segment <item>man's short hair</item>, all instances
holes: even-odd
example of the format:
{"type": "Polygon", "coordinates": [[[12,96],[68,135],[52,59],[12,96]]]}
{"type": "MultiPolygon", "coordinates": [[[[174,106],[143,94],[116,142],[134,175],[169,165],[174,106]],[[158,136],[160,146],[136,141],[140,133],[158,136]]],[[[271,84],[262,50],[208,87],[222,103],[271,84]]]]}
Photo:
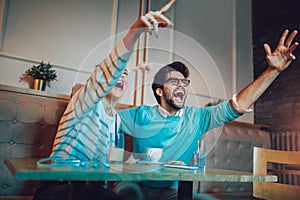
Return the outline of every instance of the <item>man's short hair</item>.
{"type": "Polygon", "coordinates": [[[173,71],[177,71],[181,73],[185,78],[188,78],[189,76],[189,70],[183,63],[176,61],[163,67],[155,74],[154,79],[152,85],[152,89],[155,97],[159,105],[161,102],[160,95],[159,97],[156,93],[156,89],[159,88],[163,89],[163,85],[164,85],[168,74],[173,71]]]}

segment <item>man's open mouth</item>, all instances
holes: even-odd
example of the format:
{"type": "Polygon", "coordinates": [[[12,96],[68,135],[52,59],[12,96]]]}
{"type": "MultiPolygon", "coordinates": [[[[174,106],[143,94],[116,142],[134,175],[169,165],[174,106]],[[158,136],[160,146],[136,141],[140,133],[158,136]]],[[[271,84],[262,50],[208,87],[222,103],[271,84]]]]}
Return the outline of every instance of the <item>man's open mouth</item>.
{"type": "Polygon", "coordinates": [[[180,100],[182,100],[184,98],[185,94],[185,90],[181,88],[177,89],[173,92],[174,97],[175,97],[180,100]]]}

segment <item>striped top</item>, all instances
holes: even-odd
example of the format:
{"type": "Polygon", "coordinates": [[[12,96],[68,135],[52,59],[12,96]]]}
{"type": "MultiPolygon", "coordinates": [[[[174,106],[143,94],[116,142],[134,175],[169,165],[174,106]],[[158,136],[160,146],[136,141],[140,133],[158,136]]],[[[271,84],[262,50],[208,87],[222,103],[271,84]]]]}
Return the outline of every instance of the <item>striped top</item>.
{"type": "Polygon", "coordinates": [[[106,114],[102,101],[102,98],[108,94],[121,76],[131,56],[132,52],[127,49],[122,40],[109,55],[106,59],[96,66],[94,70],[84,86],[79,89],[71,99],[60,121],[50,157],[54,158],[73,159],[78,159],[83,161],[106,162],[110,142],[114,142],[114,137],[110,136],[115,133],[115,118],[106,114]]]}

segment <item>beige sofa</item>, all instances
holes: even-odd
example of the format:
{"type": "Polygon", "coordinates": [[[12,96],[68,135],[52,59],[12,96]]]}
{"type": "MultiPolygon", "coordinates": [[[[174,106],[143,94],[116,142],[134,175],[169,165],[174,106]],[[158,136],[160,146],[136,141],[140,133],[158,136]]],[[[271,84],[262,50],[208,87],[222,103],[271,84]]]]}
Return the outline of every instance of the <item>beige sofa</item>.
{"type": "MultiPolygon", "coordinates": [[[[37,183],[36,181],[20,181],[15,179],[8,170],[3,161],[4,157],[45,157],[49,155],[59,120],[65,109],[69,99],[68,95],[57,95],[45,92],[2,85],[0,85],[0,159],[2,160],[0,163],[0,199],[31,199],[37,183]]],[[[261,130],[261,126],[243,123],[234,122],[224,126],[216,145],[209,154],[207,158],[207,167],[248,171],[252,171],[252,150],[254,146],[270,147],[270,141],[268,132],[261,130]]],[[[251,196],[252,190],[252,183],[225,183],[201,182],[201,184],[195,182],[194,187],[195,192],[199,192],[207,197],[213,197],[222,199],[227,196],[246,194],[251,196]]],[[[218,133],[209,133],[212,135],[218,135],[218,133]]],[[[125,107],[121,105],[119,109],[125,107]]]]}
{"type": "MultiPolygon", "coordinates": [[[[207,139],[218,137],[220,129],[222,131],[215,145],[209,153],[207,157],[207,167],[223,169],[246,171],[253,172],[253,147],[256,146],[268,148],[271,148],[270,136],[268,132],[262,129],[268,128],[266,126],[237,122],[234,121],[229,123],[222,128],[210,131],[208,134],[212,135],[212,137],[207,139]]],[[[201,194],[205,198],[225,200],[226,199],[255,199],[252,195],[252,183],[230,182],[202,182],[200,183],[194,183],[194,191],[201,194]]]]}
{"type": "Polygon", "coordinates": [[[63,95],[55,95],[45,92],[37,91],[33,90],[0,85],[0,158],[2,161],[0,163],[0,196],[4,199],[9,199],[9,196],[17,196],[21,199],[25,199],[28,195],[30,200],[37,183],[36,181],[19,181],[14,178],[3,163],[3,159],[6,157],[45,157],[49,155],[59,120],[64,111],[70,97],[63,95]]]}

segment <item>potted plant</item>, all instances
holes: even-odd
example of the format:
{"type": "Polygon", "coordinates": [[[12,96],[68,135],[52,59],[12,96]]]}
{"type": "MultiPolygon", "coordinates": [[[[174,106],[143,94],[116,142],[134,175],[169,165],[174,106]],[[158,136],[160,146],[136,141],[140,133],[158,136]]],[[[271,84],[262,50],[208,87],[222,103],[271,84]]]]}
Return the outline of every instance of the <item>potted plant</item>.
{"type": "Polygon", "coordinates": [[[56,80],[57,76],[56,72],[53,68],[53,64],[52,66],[49,61],[48,64],[46,64],[42,61],[38,66],[33,66],[25,72],[26,76],[29,76],[33,78],[34,80],[34,89],[38,90],[42,90],[44,91],[46,87],[46,83],[49,87],[51,81],[56,80]]]}

